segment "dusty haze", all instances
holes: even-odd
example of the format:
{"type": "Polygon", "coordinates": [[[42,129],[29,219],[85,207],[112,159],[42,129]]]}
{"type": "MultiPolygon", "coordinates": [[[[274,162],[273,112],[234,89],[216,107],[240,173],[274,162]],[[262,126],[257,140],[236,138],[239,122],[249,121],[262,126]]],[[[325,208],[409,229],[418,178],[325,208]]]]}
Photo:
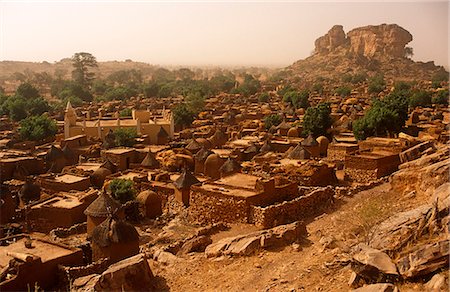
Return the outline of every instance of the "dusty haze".
{"type": "Polygon", "coordinates": [[[281,3],[273,2],[251,3],[213,3],[209,2],[189,3],[172,3],[138,2],[131,3],[109,2],[85,3],[81,2],[47,3],[24,3],[0,2],[0,60],[43,61],[55,61],[72,56],[74,52],[84,51],[92,53],[100,61],[129,59],[164,65],[212,65],[231,66],[235,65],[286,66],[297,60],[309,56],[313,49],[314,40],[325,33],[335,24],[342,24],[346,32],[356,27],[386,23],[396,23],[408,30],[415,39],[408,45],[414,48],[414,61],[433,61],[448,68],[448,2],[353,3],[301,2],[281,3]]]}

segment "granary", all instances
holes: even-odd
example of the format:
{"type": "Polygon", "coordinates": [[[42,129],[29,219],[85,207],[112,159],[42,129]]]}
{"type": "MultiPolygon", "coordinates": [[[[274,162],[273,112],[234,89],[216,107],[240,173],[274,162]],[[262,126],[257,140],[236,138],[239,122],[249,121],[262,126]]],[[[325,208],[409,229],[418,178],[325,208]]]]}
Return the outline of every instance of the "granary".
{"type": "Polygon", "coordinates": [[[274,179],[266,180],[252,175],[240,173],[236,173],[214,181],[205,182],[201,185],[195,185],[191,187],[190,203],[189,214],[193,220],[203,223],[228,222],[229,223],[251,223],[251,206],[266,206],[278,201],[281,201],[287,197],[297,194],[297,184],[291,183],[284,185],[276,186],[274,179]]]}
{"type": "Polygon", "coordinates": [[[204,171],[204,165],[206,160],[213,152],[210,150],[204,147],[202,147],[194,156],[194,171],[196,174],[205,172],[204,171]]]}
{"type": "Polygon", "coordinates": [[[287,158],[295,160],[301,160],[310,159],[311,155],[311,153],[303,146],[302,146],[300,142],[294,149],[292,149],[287,156],[287,158]]]}
{"type": "Polygon", "coordinates": [[[377,179],[390,174],[397,170],[400,163],[399,154],[394,152],[378,150],[379,151],[370,151],[368,150],[364,151],[360,150],[346,156],[345,158],[344,165],[345,177],[350,180],[356,182],[365,183],[377,180],[377,179]]]}
{"type": "Polygon", "coordinates": [[[78,118],[75,111],[69,101],[65,110],[64,125],[64,133],[65,139],[80,135],[85,135],[88,137],[93,137],[100,138],[103,140],[109,131],[121,128],[130,129],[135,129],[138,134],[148,136],[151,143],[156,144],[158,143],[158,135],[160,135],[161,129],[167,133],[168,137],[173,138],[174,130],[174,122],[172,114],[169,110],[163,109],[161,116],[153,116],[152,113],[146,110],[132,110],[132,118],[121,118],[113,119],[103,118],[100,114],[97,120],[92,120],[84,118],[82,120],[78,118]]]}
{"type": "Polygon", "coordinates": [[[239,172],[242,168],[242,167],[236,160],[231,157],[228,157],[227,161],[221,166],[219,170],[220,172],[220,176],[223,177],[239,172]]]}
{"type": "Polygon", "coordinates": [[[2,272],[0,276],[0,291],[29,291],[33,289],[37,286],[41,289],[50,290],[55,288],[58,283],[58,265],[71,266],[79,266],[83,265],[83,253],[81,249],[66,246],[50,242],[33,234],[29,235],[22,234],[7,238],[1,240],[0,259],[0,269],[2,272]]]}
{"type": "Polygon", "coordinates": [[[121,206],[120,202],[116,201],[109,195],[103,192],[85,209],[84,214],[87,215],[87,232],[88,238],[91,234],[93,229],[111,215],[116,214],[117,216],[121,216],[121,211],[118,210],[122,207],[121,206]]]}
{"type": "Polygon", "coordinates": [[[140,164],[141,167],[151,169],[159,168],[160,166],[160,164],[158,160],[156,160],[156,158],[153,152],[149,149],[148,153],[147,154],[144,158],[140,164]]]}
{"type": "Polygon", "coordinates": [[[199,150],[201,150],[203,146],[195,139],[192,139],[185,148],[185,149],[189,150],[194,156],[199,150]]]}
{"type": "Polygon", "coordinates": [[[90,179],[92,186],[98,189],[100,189],[103,187],[106,177],[112,174],[112,173],[109,169],[104,167],[101,167],[97,169],[90,175],[90,179]]]}
{"type": "Polygon", "coordinates": [[[77,163],[78,161],[78,157],[74,151],[67,145],[69,144],[65,144],[65,145],[62,149],[62,151],[64,155],[66,161],[66,165],[72,165],[77,163]]]}
{"type": "Polygon", "coordinates": [[[311,155],[311,157],[320,157],[320,146],[318,142],[314,139],[312,135],[310,134],[307,138],[302,141],[301,144],[311,155]]]}
{"type": "Polygon", "coordinates": [[[139,235],[134,226],[122,220],[110,216],[100,224],[93,229],[91,238],[92,246],[92,258],[94,262],[103,258],[109,258],[111,264],[139,253],[139,235]]]}
{"type": "Polygon", "coordinates": [[[58,173],[62,171],[62,170],[66,165],[66,159],[64,154],[62,150],[59,148],[53,145],[52,144],[50,148],[47,152],[45,158],[47,167],[50,171],[54,173],[58,173]]]}
{"type": "Polygon", "coordinates": [[[86,176],[80,176],[71,174],[53,175],[47,174],[39,176],[39,181],[40,179],[41,186],[50,192],[54,193],[55,192],[67,192],[73,190],[83,191],[89,188],[91,184],[90,177],[86,176]]]}
{"type": "Polygon", "coordinates": [[[329,141],[327,137],[323,136],[319,136],[316,140],[318,142],[320,150],[320,156],[325,157],[327,156],[327,152],[329,144],[329,141]]]}
{"type": "Polygon", "coordinates": [[[205,161],[204,165],[204,169],[203,174],[213,179],[221,178],[220,177],[220,173],[219,169],[224,163],[225,162],[223,158],[221,158],[219,154],[210,154],[205,161]]]}
{"type": "Polygon", "coordinates": [[[157,134],[157,140],[156,144],[160,145],[164,145],[168,144],[170,136],[168,132],[161,126],[157,134]]]}
{"type": "Polygon", "coordinates": [[[143,210],[144,215],[145,217],[150,219],[154,219],[162,215],[162,199],[160,195],[155,192],[151,190],[146,190],[141,192],[140,192],[136,198],[136,199],[140,204],[143,210]]]}
{"type": "Polygon", "coordinates": [[[195,185],[200,183],[200,181],[189,171],[185,168],[180,176],[175,180],[173,184],[175,187],[175,199],[181,203],[186,206],[189,206],[190,194],[191,190],[191,186],[195,185]]]}
{"type": "Polygon", "coordinates": [[[31,222],[32,222],[34,230],[42,232],[48,232],[53,229],[60,227],[68,228],[75,224],[86,222],[86,216],[83,212],[95,199],[97,196],[97,191],[91,189],[90,191],[84,192],[68,192],[70,193],[63,192],[32,204],[29,210],[28,217],[31,222]]]}

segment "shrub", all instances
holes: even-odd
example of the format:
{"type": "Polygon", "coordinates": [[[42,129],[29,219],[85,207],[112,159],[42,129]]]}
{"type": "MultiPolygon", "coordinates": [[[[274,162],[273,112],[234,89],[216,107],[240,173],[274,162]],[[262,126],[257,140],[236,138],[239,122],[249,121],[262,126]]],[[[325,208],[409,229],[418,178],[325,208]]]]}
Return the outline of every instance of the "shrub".
{"type": "Polygon", "coordinates": [[[315,83],[312,87],[312,91],[321,94],[323,93],[323,89],[324,89],[323,83],[319,82],[315,83]]]}
{"type": "Polygon", "coordinates": [[[29,83],[24,83],[20,84],[16,91],[16,95],[21,96],[27,99],[31,99],[38,98],[40,95],[38,90],[33,86],[29,83]]]}
{"type": "Polygon", "coordinates": [[[431,93],[427,91],[421,90],[422,91],[417,91],[413,93],[409,100],[409,103],[410,107],[425,106],[431,105],[432,100],[431,99],[431,93]]]}
{"type": "Polygon", "coordinates": [[[294,90],[286,92],[283,97],[283,101],[291,103],[291,105],[295,107],[296,108],[305,108],[305,109],[309,107],[309,100],[308,102],[309,94],[309,90],[305,89],[300,92],[294,90]]]}
{"type": "Polygon", "coordinates": [[[134,199],[136,194],[136,190],[134,188],[133,183],[131,180],[123,179],[114,179],[110,182],[109,186],[109,190],[111,193],[112,197],[119,201],[123,204],[134,199]]]}
{"type": "Polygon", "coordinates": [[[280,116],[276,114],[271,114],[273,115],[266,116],[264,120],[265,126],[266,129],[270,129],[273,126],[278,126],[282,121],[281,117],[280,116]]]}
{"type": "Polygon", "coordinates": [[[447,89],[448,90],[443,90],[438,92],[432,99],[432,103],[434,104],[438,104],[447,105],[449,104],[449,90],[447,89]]]}
{"type": "Polygon", "coordinates": [[[126,108],[120,111],[120,116],[123,117],[128,117],[132,116],[132,109],[130,108],[126,108]]]}
{"type": "Polygon", "coordinates": [[[20,127],[19,132],[22,139],[26,140],[30,140],[37,141],[50,137],[54,136],[57,132],[57,126],[55,121],[51,119],[44,115],[39,116],[31,116],[25,119],[20,122],[20,127]]]}
{"type": "Polygon", "coordinates": [[[386,85],[384,80],[384,76],[382,74],[378,74],[373,77],[369,79],[368,90],[369,93],[375,93],[377,94],[384,90],[386,85]]]}
{"type": "Polygon", "coordinates": [[[268,102],[270,98],[270,95],[266,92],[264,92],[260,94],[259,99],[260,102],[268,102]]]}
{"type": "Polygon", "coordinates": [[[131,128],[120,128],[115,130],[114,129],[115,139],[115,145],[118,146],[127,147],[131,147],[135,144],[135,140],[137,136],[137,133],[135,129],[131,128]]]}
{"type": "Polygon", "coordinates": [[[350,95],[351,93],[351,88],[350,88],[346,86],[341,86],[343,87],[340,87],[335,90],[336,94],[337,94],[342,97],[346,97],[350,95]]]}

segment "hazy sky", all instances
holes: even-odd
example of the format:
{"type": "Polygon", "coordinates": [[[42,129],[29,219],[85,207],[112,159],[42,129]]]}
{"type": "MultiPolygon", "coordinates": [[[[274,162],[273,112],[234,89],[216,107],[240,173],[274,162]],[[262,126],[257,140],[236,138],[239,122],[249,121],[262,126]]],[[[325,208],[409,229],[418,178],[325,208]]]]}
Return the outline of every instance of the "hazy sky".
{"type": "Polygon", "coordinates": [[[342,24],[346,32],[359,26],[395,23],[408,30],[413,36],[413,41],[408,45],[413,47],[415,60],[435,62],[448,68],[448,22],[449,6],[447,1],[435,2],[343,2],[339,1],[329,2],[312,1],[278,2],[274,1],[256,2],[155,2],[83,1],[57,2],[10,1],[0,0],[0,60],[46,61],[53,62],[82,51],[91,52],[99,61],[128,59],[164,65],[264,65],[285,66],[310,55],[314,48],[314,40],[324,34],[335,24],[342,24]]]}

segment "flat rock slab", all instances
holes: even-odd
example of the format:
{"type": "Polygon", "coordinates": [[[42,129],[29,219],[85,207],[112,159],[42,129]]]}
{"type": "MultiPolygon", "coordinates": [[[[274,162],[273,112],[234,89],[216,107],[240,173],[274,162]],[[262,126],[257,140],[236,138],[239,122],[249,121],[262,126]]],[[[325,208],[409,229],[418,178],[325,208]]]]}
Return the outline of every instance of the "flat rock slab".
{"type": "Polygon", "coordinates": [[[138,253],[138,255],[125,259],[112,265],[104,272],[100,275],[94,274],[79,278],[76,279],[73,283],[71,291],[149,291],[153,291],[153,274],[144,255],[138,253]]]}
{"type": "Polygon", "coordinates": [[[251,233],[234,237],[229,237],[207,246],[205,253],[207,257],[216,257],[224,255],[239,256],[245,256],[250,255],[261,249],[284,246],[292,243],[296,241],[306,234],[306,228],[303,222],[294,222],[294,223],[278,226],[270,229],[251,233]]]}
{"type": "Polygon", "coordinates": [[[448,238],[435,243],[421,246],[418,250],[410,253],[402,258],[399,259],[397,265],[399,271],[402,276],[407,279],[427,275],[443,267],[448,267],[449,261],[449,250],[450,246],[448,238]]]}

